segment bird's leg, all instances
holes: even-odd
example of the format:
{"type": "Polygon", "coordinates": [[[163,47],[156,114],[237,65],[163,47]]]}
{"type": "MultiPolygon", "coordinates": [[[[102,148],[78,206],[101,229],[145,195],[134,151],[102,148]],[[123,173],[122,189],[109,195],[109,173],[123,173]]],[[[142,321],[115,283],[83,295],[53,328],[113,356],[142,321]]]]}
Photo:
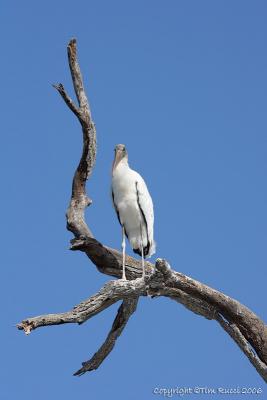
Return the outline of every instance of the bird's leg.
{"type": "Polygon", "coordinates": [[[125,249],[126,245],[125,238],[125,232],[123,224],[122,226],[122,254],[123,258],[122,258],[123,260],[122,265],[123,263],[122,268],[123,266],[122,275],[122,279],[126,280],[125,267],[125,249]]]}
{"type": "Polygon", "coordinates": [[[140,227],[141,241],[141,249],[142,265],[142,278],[146,277],[145,276],[145,266],[144,257],[143,242],[142,226],[140,223],[140,227]]]}
{"type": "Polygon", "coordinates": [[[145,275],[145,269],[144,254],[143,248],[143,244],[142,242],[141,248],[142,264],[142,276],[144,279],[145,275]]]}

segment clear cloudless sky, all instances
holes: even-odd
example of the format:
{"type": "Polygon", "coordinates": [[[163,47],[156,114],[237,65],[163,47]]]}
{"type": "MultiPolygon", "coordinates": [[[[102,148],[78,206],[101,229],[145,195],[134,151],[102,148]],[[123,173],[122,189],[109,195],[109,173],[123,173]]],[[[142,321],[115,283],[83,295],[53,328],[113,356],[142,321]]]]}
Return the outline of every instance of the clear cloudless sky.
{"type": "MultiPolygon", "coordinates": [[[[143,298],[112,353],[98,370],[77,378],[71,374],[102,345],[118,308],[117,304],[81,326],[71,325],[43,328],[27,337],[14,326],[24,318],[45,313],[65,311],[97,291],[110,278],[99,273],[82,253],[68,251],[71,235],[65,228],[65,211],[69,200],[73,173],[81,153],[81,132],[78,122],[50,84],[62,82],[74,98],[66,55],[66,46],[70,38],[77,37],[80,62],[98,136],[97,164],[87,187],[94,204],[86,211],[87,220],[97,240],[120,249],[121,233],[110,199],[110,175],[114,144],[127,144],[130,165],[144,176],[154,201],[157,250],[155,257],[165,257],[174,268],[239,300],[266,320],[266,243],[267,239],[266,186],[266,128],[267,6],[265,1],[161,0],[33,1],[3,0],[0,7],[1,55],[1,231],[1,385],[0,400],[92,399],[143,400],[164,398],[153,393],[154,388],[196,387],[223,388],[251,387],[262,388],[264,394],[257,396],[234,395],[234,399],[267,398],[265,384],[244,355],[217,323],[195,315],[171,300],[143,298]]],[[[207,398],[230,399],[230,395],[191,395],[183,398],[207,398]]]]}

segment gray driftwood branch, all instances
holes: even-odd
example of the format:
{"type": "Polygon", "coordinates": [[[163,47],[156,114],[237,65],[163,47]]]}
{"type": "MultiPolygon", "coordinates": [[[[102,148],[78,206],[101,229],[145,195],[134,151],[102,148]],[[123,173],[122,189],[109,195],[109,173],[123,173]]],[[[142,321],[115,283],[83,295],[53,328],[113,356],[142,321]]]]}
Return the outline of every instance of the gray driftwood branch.
{"type": "MultiPolygon", "coordinates": [[[[126,256],[126,271],[127,281],[120,280],[110,280],[99,292],[77,305],[72,310],[58,314],[49,314],[25,319],[16,326],[27,334],[33,330],[44,326],[71,323],[81,324],[116,302],[122,301],[116,317],[104,343],[89,361],[84,362],[81,368],[73,375],[80,375],[92,370],[97,369],[112,350],[117,339],[121,334],[129,319],[136,309],[139,297],[148,295],[152,297],[164,296],[181,304],[191,311],[210,320],[216,320],[220,325],[236,343],[253,365],[263,379],[267,382],[267,327],[257,315],[236,300],[189,277],[179,272],[172,270],[166,261],[159,258],[154,265],[146,261],[146,269],[147,273],[145,280],[141,278],[142,272],[141,263],[132,257],[126,256]]],[[[83,149],[80,162],[74,174],[71,199],[66,215],[67,221],[67,228],[74,234],[74,238],[71,242],[71,250],[84,252],[101,273],[120,279],[122,275],[122,255],[119,251],[105,246],[95,239],[84,218],[85,209],[92,202],[86,193],[86,180],[90,177],[95,163],[96,153],[96,132],[84,87],[81,73],[77,58],[76,40],[72,39],[68,45],[68,58],[73,84],[77,99],[78,105],[70,98],[62,84],[54,85],[66,104],[78,119],[81,125],[83,134],[83,149]]]]}

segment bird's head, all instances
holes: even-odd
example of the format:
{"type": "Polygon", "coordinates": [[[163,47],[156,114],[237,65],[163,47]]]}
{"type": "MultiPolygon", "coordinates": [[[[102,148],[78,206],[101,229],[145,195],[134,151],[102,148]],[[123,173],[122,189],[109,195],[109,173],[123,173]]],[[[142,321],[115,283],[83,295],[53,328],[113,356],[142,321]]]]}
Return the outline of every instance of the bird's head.
{"type": "Polygon", "coordinates": [[[114,150],[115,151],[115,155],[112,168],[112,172],[114,171],[117,166],[122,160],[126,162],[127,164],[128,160],[128,154],[126,148],[124,144],[117,144],[114,150]]]}

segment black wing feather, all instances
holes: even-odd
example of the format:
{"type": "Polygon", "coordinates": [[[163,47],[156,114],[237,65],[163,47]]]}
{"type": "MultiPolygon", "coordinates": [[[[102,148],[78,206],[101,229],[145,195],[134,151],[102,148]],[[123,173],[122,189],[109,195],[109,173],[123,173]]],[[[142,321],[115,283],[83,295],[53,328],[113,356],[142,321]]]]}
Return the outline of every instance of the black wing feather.
{"type": "MultiPolygon", "coordinates": [[[[147,221],[143,210],[140,203],[139,196],[138,186],[138,182],[136,181],[135,183],[136,187],[137,201],[140,211],[145,223],[147,239],[147,246],[143,248],[145,258],[149,253],[150,247],[151,245],[148,239],[148,230],[147,221]]],[[[139,249],[134,249],[132,250],[140,255],[141,255],[141,250],[139,249]]]]}

